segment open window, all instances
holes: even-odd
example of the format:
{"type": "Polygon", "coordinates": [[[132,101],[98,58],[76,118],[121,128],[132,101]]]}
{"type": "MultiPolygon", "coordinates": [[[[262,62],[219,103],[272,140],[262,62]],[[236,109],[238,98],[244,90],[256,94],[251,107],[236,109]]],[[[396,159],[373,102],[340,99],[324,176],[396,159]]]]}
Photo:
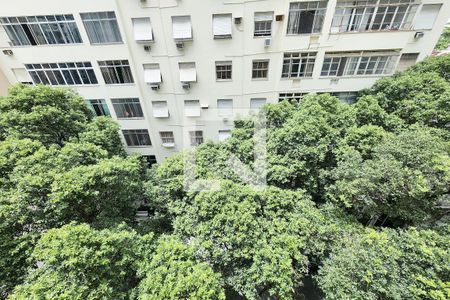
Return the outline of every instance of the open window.
{"type": "Polygon", "coordinates": [[[424,4],[421,10],[416,19],[414,28],[417,30],[421,29],[422,30],[429,30],[433,28],[434,24],[439,13],[441,8],[442,4],[424,4]]]}
{"type": "Polygon", "coordinates": [[[153,88],[157,89],[159,88],[162,81],[162,78],[160,70],[159,64],[145,64],[144,67],[144,78],[145,82],[151,86],[153,88]]]}
{"type": "Polygon", "coordinates": [[[195,63],[191,62],[187,63],[179,63],[180,81],[183,83],[197,82],[197,77],[195,63]]]}

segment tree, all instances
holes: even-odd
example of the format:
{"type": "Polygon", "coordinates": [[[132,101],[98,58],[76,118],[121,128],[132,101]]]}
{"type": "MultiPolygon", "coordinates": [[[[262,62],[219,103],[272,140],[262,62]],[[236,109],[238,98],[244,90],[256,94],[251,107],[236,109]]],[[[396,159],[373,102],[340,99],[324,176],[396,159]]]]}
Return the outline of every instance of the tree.
{"type": "Polygon", "coordinates": [[[327,299],[362,299],[366,300],[389,299],[428,299],[441,300],[448,299],[450,295],[450,254],[447,249],[450,242],[447,228],[443,233],[431,230],[417,230],[413,228],[405,231],[397,231],[390,229],[379,230],[367,229],[365,233],[344,238],[339,245],[334,248],[329,258],[325,260],[316,278],[327,299]]]}
{"type": "Polygon", "coordinates": [[[152,256],[147,258],[146,263],[141,267],[140,272],[144,277],[140,283],[136,291],[136,299],[148,300],[152,299],[156,300],[163,299],[212,299],[225,299],[224,291],[221,285],[220,275],[214,272],[207,263],[199,261],[195,256],[195,252],[194,248],[183,243],[173,237],[167,236],[160,239],[152,256]]]}
{"type": "Polygon", "coordinates": [[[82,98],[70,90],[59,88],[54,88],[42,85],[35,86],[17,85],[9,89],[9,94],[5,97],[0,98],[0,140],[9,137],[20,139],[27,138],[34,140],[39,141],[45,145],[56,144],[61,145],[72,137],[77,136],[80,132],[84,130],[85,125],[91,118],[91,113],[82,98]]]}
{"type": "Polygon", "coordinates": [[[442,55],[438,56],[430,57],[423,61],[411,67],[408,71],[410,73],[424,73],[433,72],[439,74],[440,76],[450,82],[450,55],[442,55]]]}
{"type": "Polygon", "coordinates": [[[13,294],[7,299],[129,299],[131,291],[138,283],[137,272],[138,262],[151,253],[153,236],[151,235],[141,236],[123,225],[113,229],[95,230],[85,224],[78,225],[70,224],[57,229],[51,229],[41,237],[34,250],[31,258],[35,263],[35,267],[30,270],[23,284],[16,287],[13,294]]]}
{"type": "MultiPolygon", "coordinates": [[[[182,201],[173,203],[171,207],[177,216],[174,222],[175,233],[192,242],[196,247],[203,260],[209,262],[216,271],[220,272],[228,288],[234,290],[248,299],[256,299],[272,297],[283,299],[291,298],[296,290],[301,286],[301,280],[308,272],[309,257],[320,256],[320,252],[325,251],[329,239],[333,236],[331,228],[332,218],[328,219],[314,205],[303,192],[284,190],[272,187],[260,191],[256,191],[246,186],[234,184],[228,181],[223,181],[220,191],[204,192],[190,195],[182,201]]],[[[334,214],[328,213],[329,218],[334,214]]]]}
{"type": "Polygon", "coordinates": [[[446,27],[441,35],[441,36],[438,42],[435,47],[436,50],[444,50],[448,48],[450,44],[450,27],[446,27]]]}
{"type": "Polygon", "coordinates": [[[419,223],[432,218],[444,196],[449,193],[450,175],[450,151],[448,143],[435,135],[434,131],[416,126],[396,134],[388,134],[379,144],[374,146],[369,156],[363,151],[353,148],[340,154],[338,166],[334,173],[335,183],[330,188],[330,196],[332,200],[352,209],[358,217],[375,220],[379,217],[386,216],[392,220],[399,220],[403,223],[419,223]]]}

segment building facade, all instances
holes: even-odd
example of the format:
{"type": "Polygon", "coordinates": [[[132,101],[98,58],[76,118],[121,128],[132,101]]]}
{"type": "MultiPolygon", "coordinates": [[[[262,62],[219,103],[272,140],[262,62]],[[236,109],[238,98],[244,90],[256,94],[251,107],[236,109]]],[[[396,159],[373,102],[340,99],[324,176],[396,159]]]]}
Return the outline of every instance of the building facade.
{"type": "Polygon", "coordinates": [[[121,127],[121,136],[128,152],[146,155],[150,162],[160,161],[187,146],[195,145],[207,140],[223,140],[229,136],[234,120],[266,103],[277,102],[282,99],[299,100],[307,93],[333,93],[344,101],[352,102],[358,90],[369,87],[382,76],[388,76],[426,58],[432,51],[450,15],[450,0],[331,0],[327,1],[249,0],[79,0],[75,1],[53,0],[42,0],[32,5],[27,0],[17,0],[3,5],[0,14],[0,68],[9,82],[39,83],[72,87],[85,97],[97,115],[108,115],[117,120],[121,127]]]}

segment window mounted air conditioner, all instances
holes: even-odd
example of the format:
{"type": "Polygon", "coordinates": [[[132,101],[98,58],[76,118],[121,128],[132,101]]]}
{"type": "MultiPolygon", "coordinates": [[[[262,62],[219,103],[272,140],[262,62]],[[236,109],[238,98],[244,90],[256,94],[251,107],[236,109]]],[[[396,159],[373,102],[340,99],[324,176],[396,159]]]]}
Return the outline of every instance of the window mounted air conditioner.
{"type": "Polygon", "coordinates": [[[272,38],[270,36],[269,38],[265,38],[264,43],[264,45],[266,48],[271,46],[272,42],[272,38]]]}
{"type": "Polygon", "coordinates": [[[190,89],[190,83],[188,82],[182,82],[182,88],[185,89],[190,89]]]}
{"type": "Polygon", "coordinates": [[[176,44],[176,48],[180,50],[183,49],[184,49],[184,43],[182,42],[177,42],[176,44]]]}
{"type": "Polygon", "coordinates": [[[276,15],[276,16],[275,20],[278,21],[283,21],[284,17],[284,15],[276,15]]]}
{"type": "Polygon", "coordinates": [[[416,32],[414,36],[415,39],[420,39],[424,37],[424,32],[416,32]]]}
{"type": "Polygon", "coordinates": [[[13,55],[13,51],[9,49],[5,49],[7,50],[3,50],[3,54],[8,56],[12,56],[13,55]]]}
{"type": "Polygon", "coordinates": [[[234,22],[237,26],[238,25],[242,23],[242,17],[237,17],[235,19],[234,17],[234,22]]]}
{"type": "Polygon", "coordinates": [[[154,83],[150,84],[151,89],[155,91],[159,90],[160,88],[160,84],[158,83],[154,83]]]}
{"type": "Polygon", "coordinates": [[[151,50],[151,46],[149,45],[144,45],[143,48],[146,52],[150,52],[151,50]]]}

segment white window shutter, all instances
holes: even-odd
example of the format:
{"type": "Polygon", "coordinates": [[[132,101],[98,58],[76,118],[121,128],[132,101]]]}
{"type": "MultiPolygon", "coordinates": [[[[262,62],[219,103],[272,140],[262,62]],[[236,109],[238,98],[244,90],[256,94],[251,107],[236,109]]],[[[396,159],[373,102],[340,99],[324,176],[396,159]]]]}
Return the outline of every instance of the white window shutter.
{"type": "Polygon", "coordinates": [[[173,38],[176,40],[187,40],[192,39],[192,31],[191,20],[190,16],[174,16],[173,18],[172,16],[173,28],[173,38]]]}
{"type": "Polygon", "coordinates": [[[144,65],[144,78],[145,82],[149,84],[156,83],[161,83],[162,81],[162,79],[160,69],[158,64],[150,64],[148,65],[144,65]]]}
{"type": "Polygon", "coordinates": [[[152,27],[151,26],[150,18],[134,18],[132,19],[133,25],[134,39],[137,41],[153,41],[152,27]]]}
{"type": "Polygon", "coordinates": [[[266,104],[266,99],[264,98],[254,98],[250,100],[250,108],[253,109],[259,109],[266,104]]]}
{"type": "Polygon", "coordinates": [[[26,69],[24,68],[14,68],[12,70],[18,82],[22,82],[20,83],[27,82],[32,82],[32,80],[29,75],[26,69]]]}
{"type": "Polygon", "coordinates": [[[419,29],[432,29],[436,19],[438,15],[441,8],[442,4],[424,4],[421,10],[416,19],[414,29],[418,30],[419,29]]]}
{"type": "Polygon", "coordinates": [[[224,141],[230,137],[231,137],[231,130],[219,130],[219,141],[224,141]]]}
{"type": "Polygon", "coordinates": [[[195,82],[197,81],[197,77],[196,72],[195,63],[179,63],[180,81],[181,82],[195,82]]]}
{"type": "Polygon", "coordinates": [[[223,14],[219,15],[213,15],[213,33],[215,37],[231,37],[232,33],[232,15],[230,14],[223,14]]]}
{"type": "Polygon", "coordinates": [[[231,99],[221,99],[217,100],[218,115],[221,116],[231,116],[233,113],[233,100],[231,99]]]}
{"type": "Polygon", "coordinates": [[[254,21],[258,22],[263,21],[272,21],[273,19],[273,12],[256,12],[254,21]]]}
{"type": "Polygon", "coordinates": [[[165,118],[169,117],[169,112],[166,101],[154,101],[152,102],[153,112],[153,116],[156,118],[165,118]]]}
{"type": "Polygon", "coordinates": [[[185,116],[190,117],[199,117],[201,113],[201,111],[200,102],[197,100],[186,100],[185,103],[185,116]]]}

